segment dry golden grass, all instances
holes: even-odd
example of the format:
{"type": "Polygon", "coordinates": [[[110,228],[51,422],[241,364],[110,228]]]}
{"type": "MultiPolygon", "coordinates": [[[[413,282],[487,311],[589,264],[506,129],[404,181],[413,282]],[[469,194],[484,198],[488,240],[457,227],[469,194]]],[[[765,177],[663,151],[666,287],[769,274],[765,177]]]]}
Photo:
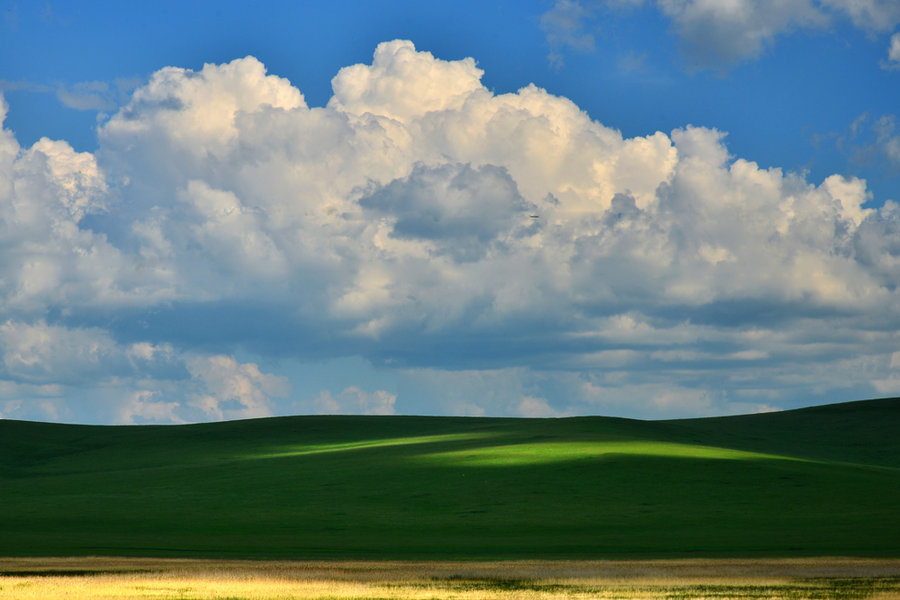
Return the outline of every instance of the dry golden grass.
{"type": "Polygon", "coordinates": [[[455,562],[276,562],[104,558],[0,559],[0,600],[52,599],[93,600],[129,598],[158,599],[324,600],[401,599],[407,600],[618,599],[732,599],[851,600],[857,598],[900,599],[900,560],[838,559],[746,560],[565,561],[455,562]]]}

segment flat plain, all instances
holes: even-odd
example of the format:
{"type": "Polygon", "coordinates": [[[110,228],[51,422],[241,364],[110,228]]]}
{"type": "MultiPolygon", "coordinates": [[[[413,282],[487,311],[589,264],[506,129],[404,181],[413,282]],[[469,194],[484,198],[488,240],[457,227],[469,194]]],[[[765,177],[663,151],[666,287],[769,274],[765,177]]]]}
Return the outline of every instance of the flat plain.
{"type": "Polygon", "coordinates": [[[366,561],[325,562],[215,561],[196,559],[133,559],[90,557],[58,559],[0,559],[0,599],[9,600],[64,598],[78,600],[135,599],[332,600],[510,600],[524,598],[539,600],[637,599],[642,600],[708,599],[759,600],[851,600],[858,599],[887,600],[900,598],[900,559],[691,559],[628,561],[515,561],[464,562],[366,561]]]}

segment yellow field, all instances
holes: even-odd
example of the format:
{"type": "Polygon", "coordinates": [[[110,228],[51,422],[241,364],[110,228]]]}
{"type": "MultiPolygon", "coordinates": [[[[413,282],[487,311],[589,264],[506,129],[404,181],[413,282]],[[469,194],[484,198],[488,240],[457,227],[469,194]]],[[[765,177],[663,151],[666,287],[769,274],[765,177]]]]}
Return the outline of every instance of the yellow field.
{"type": "Polygon", "coordinates": [[[0,600],[51,599],[94,600],[128,598],[165,599],[275,600],[298,599],[334,600],[395,599],[423,600],[602,599],[780,599],[805,600],[900,599],[900,560],[838,559],[760,560],[561,561],[465,562],[272,562],[104,558],[0,559],[0,600]]]}

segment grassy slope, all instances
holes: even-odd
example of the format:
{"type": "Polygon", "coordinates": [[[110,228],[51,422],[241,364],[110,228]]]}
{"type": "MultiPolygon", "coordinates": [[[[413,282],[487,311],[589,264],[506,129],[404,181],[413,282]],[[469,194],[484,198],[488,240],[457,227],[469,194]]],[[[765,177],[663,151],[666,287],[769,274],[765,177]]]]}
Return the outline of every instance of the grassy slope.
{"type": "Polygon", "coordinates": [[[857,555],[900,555],[900,400],[878,400],[754,416],[656,422],[594,417],[550,420],[401,417],[294,417],[183,426],[97,427],[0,421],[0,555],[133,555],[304,558],[460,558],[857,555]]]}

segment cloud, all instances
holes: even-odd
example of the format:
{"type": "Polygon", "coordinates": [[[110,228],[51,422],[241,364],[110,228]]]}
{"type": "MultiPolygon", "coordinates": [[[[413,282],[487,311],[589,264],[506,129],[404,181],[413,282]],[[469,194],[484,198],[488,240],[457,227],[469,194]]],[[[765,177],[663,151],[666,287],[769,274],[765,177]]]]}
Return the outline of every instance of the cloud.
{"type": "MultiPolygon", "coordinates": [[[[21,91],[40,94],[54,94],[59,102],[71,109],[82,111],[112,111],[118,108],[128,100],[133,90],[144,82],[134,78],[117,78],[111,82],[105,81],[82,81],[67,84],[63,83],[46,84],[24,80],[12,81],[0,79],[0,93],[21,91]]],[[[101,113],[100,118],[106,117],[106,113],[101,113]]]]}
{"type": "Polygon", "coordinates": [[[846,18],[857,28],[871,34],[883,33],[894,29],[900,21],[900,5],[890,0],[810,0],[768,1],[739,0],[732,2],[708,2],[704,0],[658,0],[659,8],[673,20],[673,25],[681,40],[683,49],[694,66],[718,68],[725,67],[740,61],[756,58],[773,46],[777,37],[791,33],[795,29],[825,29],[846,18]]]}
{"type": "Polygon", "coordinates": [[[239,363],[233,357],[221,355],[199,357],[189,360],[188,365],[192,378],[202,384],[203,390],[191,398],[191,405],[201,411],[209,419],[216,420],[272,416],[270,397],[284,396],[289,393],[290,385],[288,380],[283,377],[262,373],[255,363],[239,363]]]}
{"type": "Polygon", "coordinates": [[[580,51],[589,51],[594,49],[595,43],[594,36],[586,30],[586,25],[592,16],[592,10],[576,0],[556,0],[552,8],[542,15],[540,21],[541,28],[545,33],[547,41],[551,49],[548,58],[551,64],[559,69],[563,63],[562,50],[568,48],[580,51]]]}
{"type": "Polygon", "coordinates": [[[820,0],[821,6],[839,13],[843,13],[850,18],[852,23],[857,27],[866,31],[879,32],[891,31],[900,21],[900,5],[892,0],[820,0]]]}
{"type": "Polygon", "coordinates": [[[53,92],[54,88],[48,85],[22,80],[14,81],[0,79],[0,92],[19,91],[26,91],[40,93],[46,93],[53,92]]]}
{"type": "Polygon", "coordinates": [[[287,268],[286,259],[263,227],[259,210],[244,205],[234,192],[211,189],[206,182],[191,180],[185,188],[178,191],[178,198],[197,219],[190,229],[191,238],[209,250],[212,257],[224,272],[250,273],[274,277],[283,276],[287,268]]]}
{"type": "Polygon", "coordinates": [[[408,177],[395,180],[359,199],[360,205],[391,221],[391,235],[400,239],[420,240],[428,243],[430,251],[436,255],[450,253],[459,261],[479,259],[500,235],[528,224],[528,210],[533,208],[519,194],[515,183],[505,170],[491,165],[484,165],[476,169],[466,165],[445,165],[430,168],[417,164],[408,177]]]}
{"type": "Polygon", "coordinates": [[[30,323],[9,320],[0,326],[0,354],[2,358],[3,378],[8,381],[38,384],[94,384],[117,377],[130,374],[170,373],[177,369],[177,365],[172,364],[171,348],[154,346],[145,342],[121,347],[106,330],[95,328],[70,328],[41,321],[30,323]]]}
{"type": "Polygon", "coordinates": [[[518,414],[524,417],[556,417],[561,415],[549,405],[548,402],[540,398],[527,396],[522,399],[517,408],[518,414]]]}
{"type": "Polygon", "coordinates": [[[345,67],[333,78],[334,96],[325,107],[307,107],[302,93],[251,56],[193,71],[170,66],[157,72],[101,128],[95,154],[74,152],[66,142],[43,140],[23,149],[7,129],[0,136],[0,292],[1,350],[12,403],[20,395],[38,403],[38,386],[60,386],[59,394],[100,389],[104,413],[122,421],[218,419],[268,415],[297,404],[289,395],[303,383],[289,379],[292,362],[356,356],[402,379],[397,391],[349,379],[340,393],[311,391],[315,410],[463,414],[568,414],[605,412],[643,416],[765,410],[807,398],[887,389],[897,379],[892,361],[900,318],[900,214],[893,202],[874,209],[865,181],[837,173],[819,181],[730,155],[724,131],[692,126],[630,138],[594,120],[572,102],[532,85],[503,95],[484,88],[474,60],[443,61],[403,40],[377,46],[371,63],[345,67]]]}
{"type": "Polygon", "coordinates": [[[900,137],[896,130],[896,115],[890,114],[885,114],[873,119],[869,114],[865,113],[855,119],[846,135],[838,136],[836,140],[837,148],[848,155],[853,163],[869,166],[877,166],[889,173],[900,168],[900,137]]]}
{"type": "Polygon", "coordinates": [[[671,19],[682,44],[682,48],[691,63],[698,67],[718,67],[739,61],[758,57],[765,49],[773,44],[776,36],[800,27],[823,27],[827,22],[829,17],[810,0],[774,0],[770,1],[740,0],[729,2],[711,2],[704,0],[658,0],[659,8],[671,19]]]}
{"type": "MultiPolygon", "coordinates": [[[[837,22],[848,20],[855,27],[873,35],[892,31],[900,21],[900,5],[891,0],[731,0],[726,2],[706,0],[657,0],[653,3],[672,23],[672,30],[678,37],[682,52],[693,69],[726,69],[740,62],[755,59],[773,48],[778,37],[788,35],[797,29],[820,30],[830,28],[837,22]]],[[[596,22],[595,14],[601,7],[620,12],[644,4],[643,0],[614,0],[586,2],[575,0],[559,0],[541,17],[541,25],[551,49],[550,61],[559,67],[563,60],[563,50],[570,48],[583,51],[593,49],[594,37],[585,32],[596,22]]]]}
{"type": "Polygon", "coordinates": [[[888,61],[883,66],[888,69],[896,69],[900,68],[900,33],[896,33],[891,36],[888,51],[888,61]]]}
{"type": "MultiPolygon", "coordinates": [[[[41,314],[51,306],[80,307],[153,300],[162,290],[154,279],[137,270],[131,259],[127,257],[104,236],[81,226],[84,217],[107,212],[109,185],[93,154],[75,152],[68,143],[41,138],[28,149],[21,149],[10,131],[4,130],[0,138],[0,246],[6,258],[0,265],[0,301],[5,315],[16,313],[41,314]]],[[[0,116],[6,114],[4,103],[0,116]]]]}
{"type": "Polygon", "coordinates": [[[56,90],[57,97],[65,106],[78,110],[112,110],[118,106],[114,98],[114,92],[107,82],[94,81],[76,83],[71,86],[61,86],[56,90]]]}
{"type": "Polygon", "coordinates": [[[437,60],[430,52],[418,52],[410,41],[396,40],[392,42],[379,44],[374,54],[372,65],[359,64],[342,68],[332,82],[334,94],[328,107],[339,111],[362,116],[368,114],[382,116],[401,121],[408,121],[434,111],[443,111],[459,108],[464,100],[474,91],[481,89],[480,79],[483,72],[477,68],[472,57],[456,61],[437,60]]]}
{"type": "Polygon", "coordinates": [[[543,379],[543,375],[538,375],[523,367],[510,367],[495,369],[482,368],[478,369],[448,370],[430,367],[403,370],[403,396],[420,397],[426,393],[427,402],[419,411],[425,414],[444,414],[465,416],[508,415],[522,416],[530,412],[530,416],[548,416],[558,412],[539,394],[545,390],[539,389],[538,381],[543,379]]]}
{"type": "Polygon", "coordinates": [[[872,129],[875,135],[875,139],[870,148],[873,149],[882,156],[893,170],[900,168],[900,136],[896,131],[896,115],[883,115],[873,123],[872,129]]]}
{"type": "Polygon", "coordinates": [[[327,390],[323,390],[316,399],[314,403],[315,411],[320,414],[354,414],[377,415],[390,415],[395,413],[396,394],[392,394],[384,390],[379,390],[369,393],[356,386],[351,386],[336,395],[327,390]]]}
{"type": "Polygon", "coordinates": [[[96,328],[75,328],[38,322],[30,323],[9,320],[0,326],[0,404],[5,415],[56,420],[73,414],[65,398],[79,394],[79,390],[88,390],[93,406],[84,412],[118,423],[157,422],[181,422],[271,415],[270,398],[286,396],[291,386],[285,377],[262,373],[255,363],[240,363],[231,356],[182,353],[168,345],[157,345],[147,342],[123,344],[113,339],[108,331],[96,328]]]}
{"type": "Polygon", "coordinates": [[[128,393],[121,399],[117,401],[115,421],[119,423],[130,424],[157,423],[182,423],[186,422],[179,414],[181,402],[160,400],[158,391],[141,390],[128,393]]]}

